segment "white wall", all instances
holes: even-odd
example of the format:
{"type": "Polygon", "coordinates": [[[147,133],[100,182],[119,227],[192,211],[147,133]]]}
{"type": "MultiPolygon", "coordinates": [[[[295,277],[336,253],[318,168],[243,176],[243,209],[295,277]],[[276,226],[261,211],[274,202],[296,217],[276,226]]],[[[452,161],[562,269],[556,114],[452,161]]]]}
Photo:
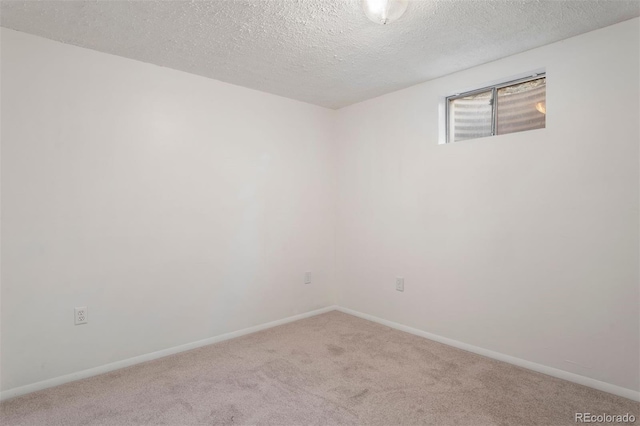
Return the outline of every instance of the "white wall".
{"type": "Polygon", "coordinates": [[[639,327],[639,167],[639,23],[637,19],[374,99],[336,112],[163,68],[66,45],[2,29],[2,316],[2,390],[8,389],[213,336],[336,303],[346,307],[477,346],[638,391],[639,327]],[[548,78],[547,129],[438,146],[438,102],[443,95],[545,66],[548,78]],[[89,306],[89,325],[73,326],[73,306],[89,306]],[[394,291],[395,275],[406,277],[405,293],[394,291]],[[313,285],[302,285],[302,273],[313,270],[313,285]]]}
{"type": "Polygon", "coordinates": [[[328,305],[333,271],[334,151],[331,141],[333,111],[175,71],[2,29],[2,321],[2,386],[4,390],[275,320],[328,305]],[[89,324],[73,326],[73,307],[88,306],[89,324]],[[313,284],[303,285],[303,272],[312,270],[313,284]]]}
{"type": "Polygon", "coordinates": [[[635,390],[640,389],[639,380],[639,177],[639,23],[636,19],[406,89],[340,110],[338,118],[338,173],[337,268],[340,305],[456,340],[635,390]],[[547,129],[438,146],[438,103],[442,96],[543,67],[547,70],[547,129]],[[394,276],[405,276],[405,293],[394,291],[394,276]]]}

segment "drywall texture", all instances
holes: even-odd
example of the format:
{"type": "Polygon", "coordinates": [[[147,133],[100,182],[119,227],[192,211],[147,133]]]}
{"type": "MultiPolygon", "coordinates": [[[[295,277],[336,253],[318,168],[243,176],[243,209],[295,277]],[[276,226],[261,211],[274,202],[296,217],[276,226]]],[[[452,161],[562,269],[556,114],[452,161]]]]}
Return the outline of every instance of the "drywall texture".
{"type": "Polygon", "coordinates": [[[173,1],[5,1],[0,2],[2,26],[72,44],[197,74],[332,108],[340,107],[415,84],[638,16],[640,7],[637,1],[607,0],[465,1],[435,0],[410,2],[406,13],[396,22],[382,26],[367,20],[361,6],[361,0],[295,0],[173,1]]]}
{"type": "Polygon", "coordinates": [[[4,390],[263,323],[328,305],[333,259],[334,152],[330,135],[333,111],[188,74],[2,29],[2,176],[2,386],[4,390]],[[88,306],[88,325],[73,326],[73,307],[88,306]],[[304,271],[312,271],[312,284],[304,285],[304,271]]]}
{"type": "Polygon", "coordinates": [[[459,341],[635,390],[639,390],[639,199],[639,20],[629,21],[341,109],[338,115],[338,173],[337,268],[340,305],[459,341]],[[547,128],[439,146],[439,103],[445,95],[543,67],[547,70],[547,128]],[[394,280],[397,275],[405,277],[405,293],[395,292],[394,280]]]}

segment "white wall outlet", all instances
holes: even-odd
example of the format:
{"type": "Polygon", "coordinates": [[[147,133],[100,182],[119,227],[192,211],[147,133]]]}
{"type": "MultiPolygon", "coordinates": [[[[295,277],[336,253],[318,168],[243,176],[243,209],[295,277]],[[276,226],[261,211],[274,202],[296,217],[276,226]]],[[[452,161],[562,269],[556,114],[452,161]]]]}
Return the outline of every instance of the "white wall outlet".
{"type": "Polygon", "coordinates": [[[402,292],[404,291],[404,278],[402,277],[396,277],[396,290],[402,292]]]}
{"type": "Polygon", "coordinates": [[[76,307],[75,310],[75,325],[87,324],[88,320],[88,314],[87,307],[76,307]]]}
{"type": "Polygon", "coordinates": [[[305,284],[310,284],[311,282],[311,272],[305,272],[304,276],[304,280],[305,284]]]}

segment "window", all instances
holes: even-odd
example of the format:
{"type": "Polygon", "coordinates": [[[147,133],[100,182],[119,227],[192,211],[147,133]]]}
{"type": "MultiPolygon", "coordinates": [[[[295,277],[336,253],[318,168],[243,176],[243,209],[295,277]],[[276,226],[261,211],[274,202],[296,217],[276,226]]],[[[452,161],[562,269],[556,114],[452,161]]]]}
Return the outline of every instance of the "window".
{"type": "Polygon", "coordinates": [[[489,136],[542,128],[546,126],[546,75],[542,73],[530,77],[451,96],[446,98],[446,142],[455,142],[489,136]]]}

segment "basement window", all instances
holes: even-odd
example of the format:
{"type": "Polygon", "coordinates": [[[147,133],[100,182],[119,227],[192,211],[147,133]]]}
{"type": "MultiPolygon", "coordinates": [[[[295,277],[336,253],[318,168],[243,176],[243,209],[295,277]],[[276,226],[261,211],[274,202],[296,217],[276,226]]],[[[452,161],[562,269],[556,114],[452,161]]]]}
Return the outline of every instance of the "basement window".
{"type": "Polygon", "coordinates": [[[526,78],[515,80],[446,97],[446,143],[456,142],[490,136],[543,128],[546,126],[546,76],[543,72],[526,78]]]}

